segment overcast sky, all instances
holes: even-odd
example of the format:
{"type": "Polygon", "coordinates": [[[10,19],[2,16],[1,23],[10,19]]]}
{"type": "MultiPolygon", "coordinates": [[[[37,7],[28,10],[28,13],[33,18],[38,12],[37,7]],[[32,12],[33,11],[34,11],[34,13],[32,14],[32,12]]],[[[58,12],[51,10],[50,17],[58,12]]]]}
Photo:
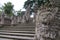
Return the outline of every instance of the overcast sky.
{"type": "Polygon", "coordinates": [[[4,3],[10,2],[14,5],[14,9],[17,11],[23,8],[24,2],[27,0],[0,0],[0,6],[3,5],[4,5],[4,3]]]}

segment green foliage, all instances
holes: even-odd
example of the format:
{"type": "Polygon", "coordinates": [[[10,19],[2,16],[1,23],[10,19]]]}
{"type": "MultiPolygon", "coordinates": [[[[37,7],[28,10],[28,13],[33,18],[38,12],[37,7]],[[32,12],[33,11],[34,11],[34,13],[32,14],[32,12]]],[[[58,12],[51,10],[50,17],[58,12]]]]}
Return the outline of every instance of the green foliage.
{"type": "Polygon", "coordinates": [[[16,15],[21,16],[21,10],[16,13],[18,14],[16,15]]]}
{"type": "Polygon", "coordinates": [[[2,13],[3,9],[4,8],[0,7],[0,16],[2,13]]]}
{"type": "Polygon", "coordinates": [[[37,5],[38,9],[41,5],[49,6],[47,5],[52,6],[48,4],[51,2],[48,0],[27,0],[26,2],[25,0],[24,6],[25,10],[30,4],[30,6],[31,9],[29,9],[35,11],[33,10],[34,9],[33,4],[35,4],[37,1],[37,5]],[[31,7],[33,7],[33,9],[32,8],[31,7]]]}
{"type": "Polygon", "coordinates": [[[37,2],[39,8],[41,5],[45,5],[46,3],[49,4],[51,2],[48,0],[35,0],[29,1],[31,0],[27,0],[24,5],[24,8],[27,8],[30,3],[31,7],[33,6],[33,3],[37,2]]]}
{"type": "Polygon", "coordinates": [[[32,14],[33,11],[34,13],[36,8],[37,10],[41,5],[48,6],[48,4],[50,8],[51,5],[49,5],[50,1],[48,0],[27,0],[24,5],[25,10],[30,4],[30,11],[31,9],[30,13],[32,14]],[[37,2],[37,5],[35,5],[36,7],[33,6],[33,4],[36,4],[37,2]],[[33,8],[32,9],[32,7],[33,7],[33,8]]]}
{"type": "Polygon", "coordinates": [[[0,16],[2,12],[3,11],[0,11],[0,16]]]}
{"type": "Polygon", "coordinates": [[[11,2],[7,2],[6,4],[5,2],[3,8],[5,13],[10,16],[14,13],[12,12],[13,10],[13,6],[11,2]]]}
{"type": "Polygon", "coordinates": [[[49,4],[51,2],[48,0],[38,0],[38,4],[39,8],[41,5],[45,5],[46,3],[49,4]]]}
{"type": "Polygon", "coordinates": [[[4,8],[0,7],[0,11],[4,10],[2,9],[4,8]]]}
{"type": "Polygon", "coordinates": [[[28,0],[26,1],[25,1],[24,6],[25,10],[30,4],[31,8],[33,5],[34,2],[35,4],[35,0],[28,0]]]}
{"type": "Polygon", "coordinates": [[[27,0],[26,2],[25,0],[24,6],[25,10],[30,4],[30,9],[31,11],[30,12],[30,16],[32,14],[33,10],[31,7],[33,7],[33,5],[35,2],[35,0],[27,0]]]}

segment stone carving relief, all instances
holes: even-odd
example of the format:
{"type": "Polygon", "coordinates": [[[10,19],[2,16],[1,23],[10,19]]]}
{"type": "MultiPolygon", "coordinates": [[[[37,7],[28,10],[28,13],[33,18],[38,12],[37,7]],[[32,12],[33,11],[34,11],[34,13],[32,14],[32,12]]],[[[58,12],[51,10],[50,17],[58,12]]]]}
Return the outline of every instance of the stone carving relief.
{"type": "MultiPolygon", "coordinates": [[[[54,28],[58,26],[58,27],[60,26],[56,25],[54,19],[55,21],[55,15],[57,14],[58,10],[58,8],[56,7],[52,8],[54,7],[51,8],[47,8],[39,9],[37,14],[36,17],[36,31],[37,39],[40,40],[46,40],[43,38],[46,38],[55,39],[57,35],[58,31],[57,30],[59,29],[54,28]]],[[[56,18],[56,20],[57,20],[57,19],[56,18]]]]}

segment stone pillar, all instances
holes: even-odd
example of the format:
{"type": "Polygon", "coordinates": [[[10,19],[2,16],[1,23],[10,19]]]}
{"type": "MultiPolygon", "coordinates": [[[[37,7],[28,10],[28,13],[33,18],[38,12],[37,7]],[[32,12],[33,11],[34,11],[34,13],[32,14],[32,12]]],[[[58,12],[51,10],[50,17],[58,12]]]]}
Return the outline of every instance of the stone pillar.
{"type": "Polygon", "coordinates": [[[25,15],[26,20],[27,22],[30,18],[30,5],[29,5],[26,10],[25,15]]]}
{"type": "Polygon", "coordinates": [[[4,20],[5,14],[4,11],[1,15],[1,25],[5,24],[4,23],[4,20]]]}
{"type": "Polygon", "coordinates": [[[24,14],[22,17],[22,23],[25,23],[26,21],[26,16],[24,14]]]}
{"type": "Polygon", "coordinates": [[[17,19],[18,23],[20,23],[22,22],[22,17],[20,16],[17,17],[18,21],[17,19]]]}
{"type": "Polygon", "coordinates": [[[17,23],[17,17],[15,16],[11,16],[11,23],[12,25],[16,25],[17,23]]]}

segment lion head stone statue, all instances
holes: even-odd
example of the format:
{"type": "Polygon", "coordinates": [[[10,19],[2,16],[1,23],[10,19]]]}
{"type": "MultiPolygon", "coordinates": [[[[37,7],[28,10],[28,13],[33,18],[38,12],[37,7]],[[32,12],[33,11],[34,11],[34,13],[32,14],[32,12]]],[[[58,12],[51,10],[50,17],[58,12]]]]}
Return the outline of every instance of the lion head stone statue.
{"type": "MultiPolygon", "coordinates": [[[[41,9],[40,10],[39,9],[36,17],[37,19],[36,19],[36,22],[37,22],[37,30],[38,32],[37,32],[39,34],[40,31],[40,35],[43,35],[43,36],[50,35],[50,36],[47,36],[51,38],[55,38],[55,31],[54,32],[51,32],[51,33],[49,32],[47,33],[46,29],[49,30],[49,26],[48,25],[44,25],[47,24],[47,23],[52,22],[52,19],[54,21],[55,16],[57,13],[58,12],[58,8],[56,7],[55,8],[41,9]],[[38,30],[39,30],[39,31],[38,30]],[[47,33],[47,34],[46,33],[47,33]],[[50,34],[49,34],[50,33],[50,34]],[[45,34],[46,34],[46,35],[45,34]],[[52,34],[52,35],[51,35],[52,34]],[[54,35],[53,35],[54,34],[54,35]]],[[[50,26],[51,28],[52,26],[50,26]]],[[[53,25],[53,24],[52,25],[53,25]]]]}
{"type": "Polygon", "coordinates": [[[57,13],[58,9],[59,8],[47,8],[49,9],[45,9],[39,10],[37,15],[39,15],[39,21],[42,23],[47,23],[53,20],[56,13],[57,13]]]}

